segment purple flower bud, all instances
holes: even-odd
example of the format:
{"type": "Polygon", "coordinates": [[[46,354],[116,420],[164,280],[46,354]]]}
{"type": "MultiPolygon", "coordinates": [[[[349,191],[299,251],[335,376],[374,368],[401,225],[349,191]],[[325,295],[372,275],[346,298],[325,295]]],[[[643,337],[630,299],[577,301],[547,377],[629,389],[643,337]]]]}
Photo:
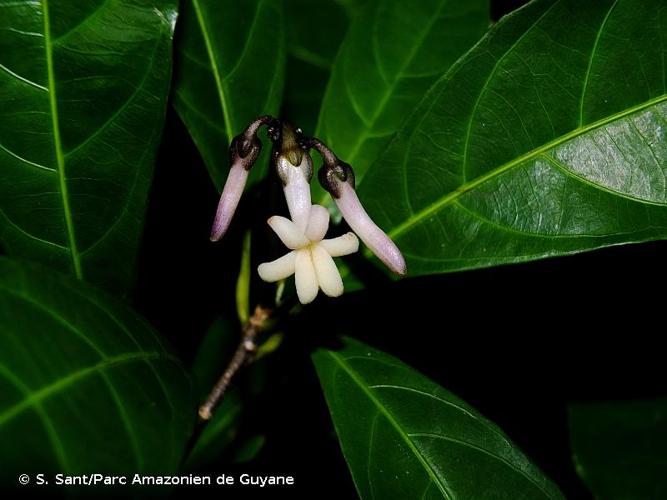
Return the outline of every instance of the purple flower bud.
{"type": "Polygon", "coordinates": [[[371,219],[361,204],[353,187],[348,182],[341,182],[338,188],[339,197],[334,197],[335,202],[344,218],[350,227],[374,254],[392,271],[401,276],[407,275],[407,268],[405,260],[395,243],[371,219]]]}
{"type": "Polygon", "coordinates": [[[269,116],[263,116],[252,122],[240,135],[234,138],[230,146],[230,170],[220,198],[210,237],[211,241],[217,241],[221,239],[228,229],[244,189],[250,169],[258,158],[262,148],[262,144],[257,137],[257,131],[263,125],[269,124],[273,127],[276,120],[269,116]]]}
{"type": "Polygon", "coordinates": [[[217,241],[222,238],[228,229],[244,189],[249,172],[238,162],[231,167],[219,201],[210,237],[211,241],[217,241]]]}
{"type": "Polygon", "coordinates": [[[322,186],[330,193],[344,218],[350,227],[374,254],[392,271],[403,277],[407,272],[406,262],[399,249],[386,233],[375,224],[364,209],[355,191],[355,180],[353,171],[350,165],[338,159],[330,149],[317,139],[311,139],[309,145],[318,150],[323,159],[323,166],[318,173],[318,177],[322,186]]]}

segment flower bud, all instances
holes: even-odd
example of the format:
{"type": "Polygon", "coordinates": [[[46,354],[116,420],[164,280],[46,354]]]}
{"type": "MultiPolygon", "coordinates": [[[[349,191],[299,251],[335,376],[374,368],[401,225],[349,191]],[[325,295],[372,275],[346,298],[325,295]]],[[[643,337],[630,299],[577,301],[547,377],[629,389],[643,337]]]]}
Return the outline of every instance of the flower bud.
{"type": "Polygon", "coordinates": [[[375,224],[362,206],[354,189],[350,183],[344,182],[337,186],[338,196],[333,198],[344,218],[350,227],[374,254],[392,271],[402,277],[408,272],[405,260],[395,243],[390,239],[388,235],[375,224]]]}
{"type": "Polygon", "coordinates": [[[243,133],[233,139],[230,146],[230,170],[219,201],[210,237],[211,241],[217,241],[221,239],[228,229],[241,197],[247,180],[249,171],[261,153],[262,145],[257,136],[258,129],[263,125],[275,122],[275,119],[269,116],[262,116],[250,124],[243,133]]]}
{"type": "Polygon", "coordinates": [[[318,178],[322,187],[330,193],[342,215],[350,227],[374,254],[393,272],[402,276],[408,272],[405,260],[395,243],[371,219],[361,204],[355,190],[355,176],[350,165],[340,160],[319,140],[313,139],[310,143],[323,157],[323,166],[318,172],[318,178]]]}

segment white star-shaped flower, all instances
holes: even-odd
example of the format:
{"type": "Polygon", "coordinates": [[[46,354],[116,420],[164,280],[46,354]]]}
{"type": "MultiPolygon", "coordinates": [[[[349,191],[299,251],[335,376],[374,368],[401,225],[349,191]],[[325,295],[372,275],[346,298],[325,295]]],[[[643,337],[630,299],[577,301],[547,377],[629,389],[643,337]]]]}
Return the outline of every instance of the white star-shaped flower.
{"type": "Polygon", "coordinates": [[[358,238],[351,231],[337,238],[323,239],[327,231],[330,217],[327,209],[319,205],[312,205],[304,231],[292,221],[282,216],[274,216],[268,219],[268,224],[283,242],[291,251],[279,259],[259,265],[258,270],[259,275],[264,281],[273,282],[285,279],[294,274],[298,298],[302,304],[311,303],[315,298],[320,288],[327,296],[334,297],[340,296],[344,291],[343,281],[332,257],[344,256],[356,252],[359,246],[358,238]]]}

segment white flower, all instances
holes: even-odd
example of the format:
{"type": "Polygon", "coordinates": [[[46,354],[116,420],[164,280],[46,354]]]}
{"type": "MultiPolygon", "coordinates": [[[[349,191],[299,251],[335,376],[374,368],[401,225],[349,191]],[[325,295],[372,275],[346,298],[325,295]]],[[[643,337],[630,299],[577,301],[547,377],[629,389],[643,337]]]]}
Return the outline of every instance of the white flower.
{"type": "Polygon", "coordinates": [[[291,251],[282,257],[271,262],[261,264],[258,268],[259,275],[264,281],[271,282],[282,280],[294,274],[298,298],[302,304],[311,303],[315,298],[320,288],[327,296],[336,297],[343,293],[344,288],[342,279],[332,257],[344,256],[356,252],[359,245],[356,235],[351,232],[333,239],[323,239],[327,231],[330,217],[327,209],[319,205],[312,205],[305,230],[299,228],[293,221],[281,216],[274,216],[268,219],[268,224],[283,242],[291,251]]]}

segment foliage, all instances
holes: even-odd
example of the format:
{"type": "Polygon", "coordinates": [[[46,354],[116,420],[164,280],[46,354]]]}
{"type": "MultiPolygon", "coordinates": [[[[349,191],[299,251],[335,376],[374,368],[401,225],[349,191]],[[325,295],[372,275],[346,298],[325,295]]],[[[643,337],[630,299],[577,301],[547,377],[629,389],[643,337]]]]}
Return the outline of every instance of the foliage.
{"type": "MultiPolygon", "coordinates": [[[[271,439],[250,412],[280,376],[269,361],[307,313],[290,306],[294,286],[258,284],[255,267],[278,250],[258,229],[268,215],[285,212],[266,145],[249,179],[247,201],[220,249],[223,286],[210,330],[184,332],[195,348],[174,347],[134,309],[145,312],[133,293],[143,285],[137,263],[149,199],[176,206],[193,202],[174,193],[149,198],[155,165],[169,164],[162,155],[188,144],[166,144],[163,126],[179,118],[200,157],[178,168],[205,172],[211,193],[221,190],[229,169],[228,145],[256,116],[278,113],[321,140],[354,168],[358,195],[374,220],[391,236],[406,257],[410,278],[573,254],[614,245],[667,239],[667,65],[667,6],[659,0],[534,0],[491,24],[488,0],[317,0],[126,0],[56,2],[52,0],[0,0],[0,243],[4,256],[0,257],[0,479],[13,486],[19,473],[174,473],[206,470],[213,463],[254,461],[271,439]],[[258,361],[231,389],[208,426],[195,428],[196,402],[203,402],[259,303],[276,314],[259,335],[258,361]]],[[[564,498],[560,490],[516,442],[469,404],[398,359],[344,335],[328,343],[318,336],[320,323],[305,324],[315,348],[312,358],[347,465],[361,498],[529,499],[564,498]]],[[[598,498],[660,498],[667,490],[661,475],[667,456],[663,399],[573,404],[569,416],[574,464],[587,486],[598,498]]],[[[368,250],[360,257],[345,257],[345,281],[361,301],[379,282],[391,287],[368,250]]],[[[331,208],[336,233],[345,231],[327,192],[316,186],[312,200],[331,208]]],[[[328,314],[345,316],[341,308],[329,303],[328,314]]],[[[352,320],[344,334],[361,337],[352,320]]]]}

